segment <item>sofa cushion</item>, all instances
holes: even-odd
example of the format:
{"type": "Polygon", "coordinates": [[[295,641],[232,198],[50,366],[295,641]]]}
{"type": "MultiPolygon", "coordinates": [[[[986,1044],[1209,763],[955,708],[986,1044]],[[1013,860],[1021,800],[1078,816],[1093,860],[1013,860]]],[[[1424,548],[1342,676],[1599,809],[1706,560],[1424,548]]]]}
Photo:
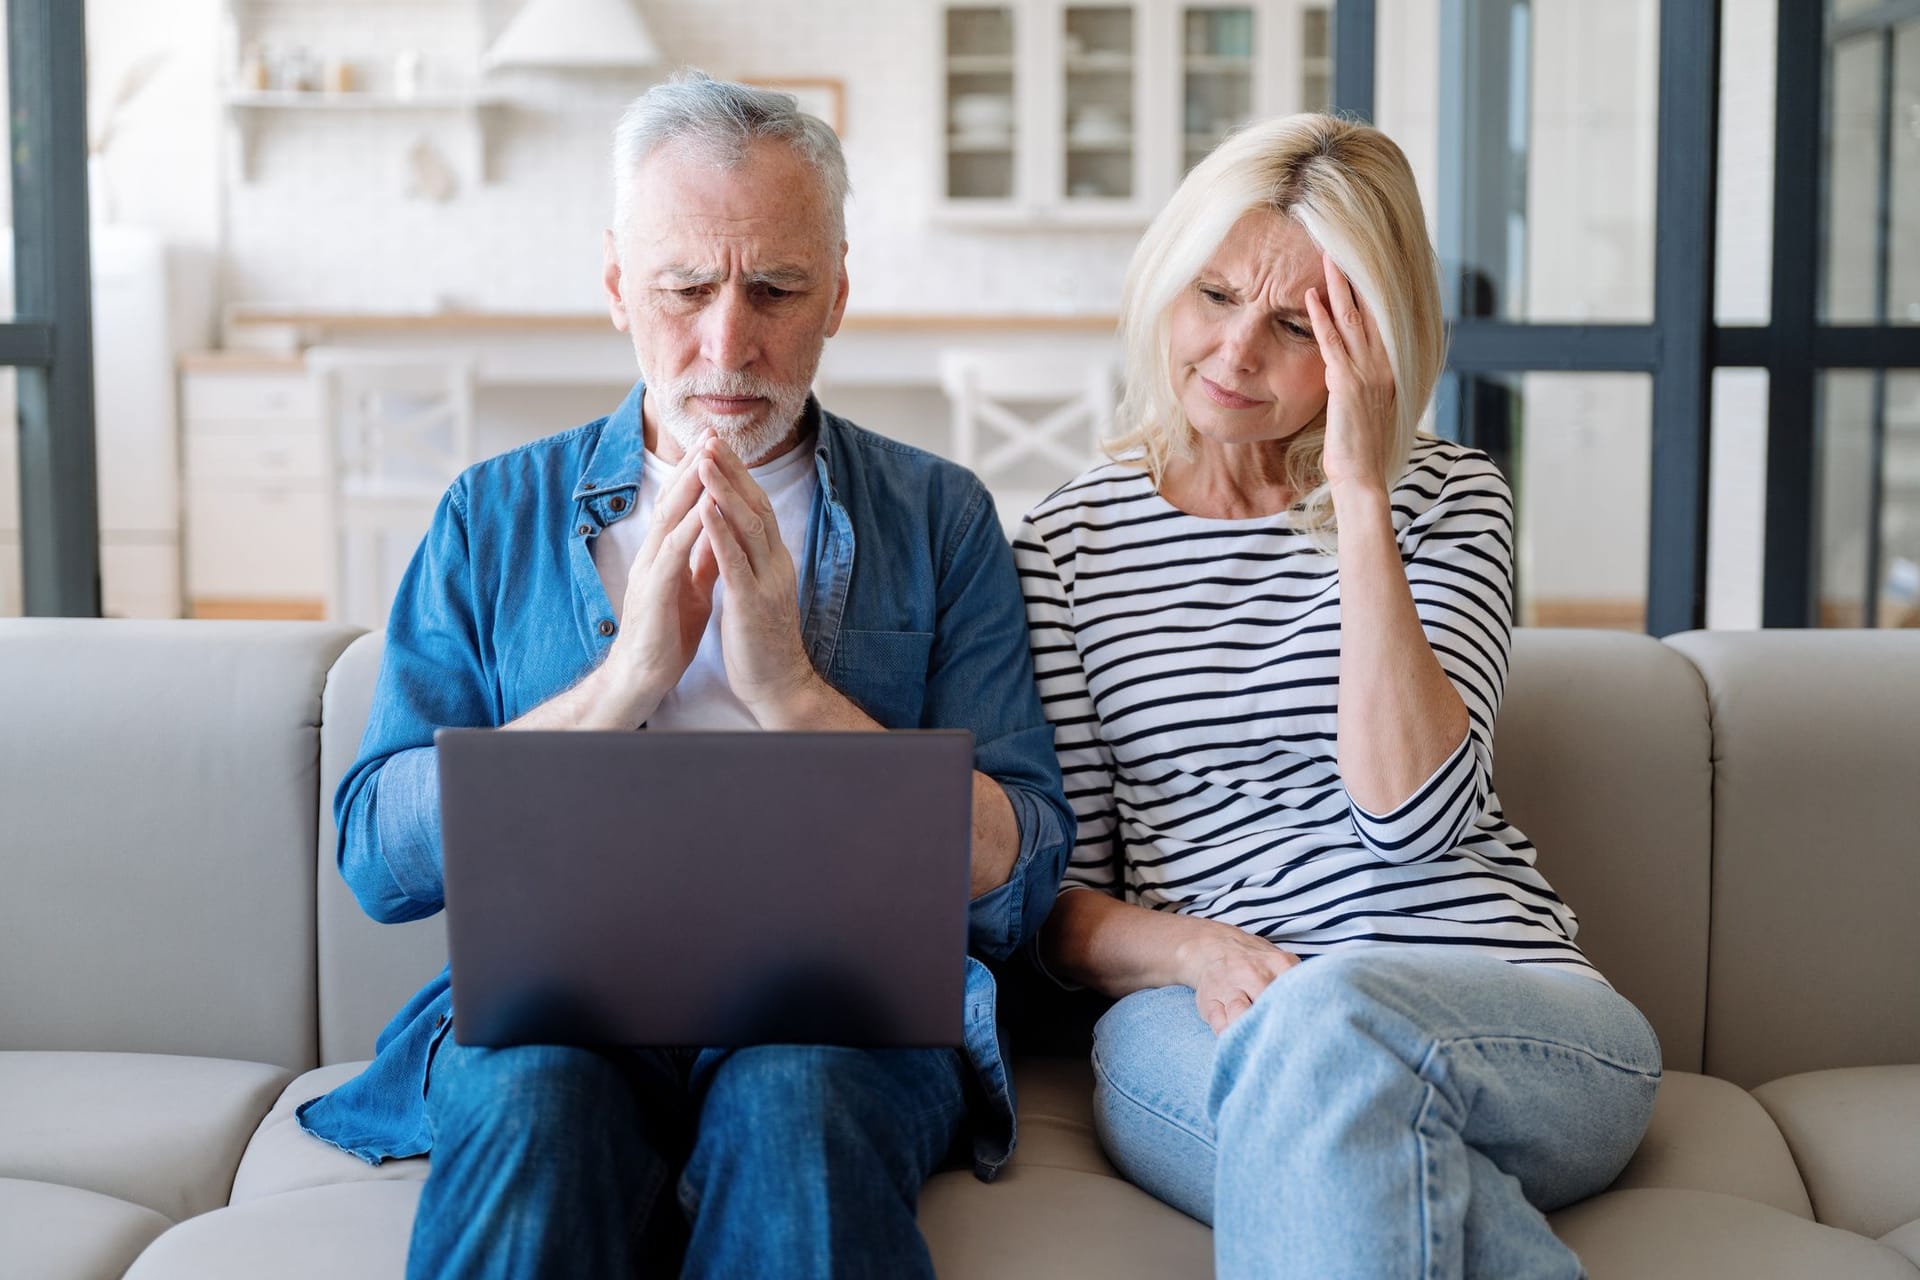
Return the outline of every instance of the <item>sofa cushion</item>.
{"type": "Polygon", "coordinates": [[[1920,1268],[1920,1221],[1914,1221],[1879,1238],[1880,1243],[1901,1253],[1915,1264],[1916,1268],[1920,1268]]]}
{"type": "MultiPolygon", "coordinates": [[[[1920,930],[1912,927],[1920,893],[1920,857],[1914,856],[1916,760],[1920,760],[1920,637],[1913,632],[1779,631],[1756,633],[1691,633],[1668,640],[1704,674],[1712,710],[1714,778],[1711,988],[1705,1071],[1745,1086],[1821,1068],[1920,1062],[1920,930]]],[[[1625,874],[1609,859],[1607,875],[1625,874]]]]}
{"type": "Polygon", "coordinates": [[[1682,1071],[1701,1071],[1707,984],[1707,944],[1712,840],[1710,730],[1702,681],[1689,662],[1648,636],[1523,628],[1515,633],[1511,672],[1495,733],[1494,783],[1506,814],[1538,848],[1538,868],[1581,919],[1577,942],[1606,977],[1645,1014],[1659,1037],[1664,1065],[1682,1071]]]}
{"type": "Polygon", "coordinates": [[[1771,1117],[1752,1095],[1729,1082],[1697,1074],[1668,1071],[1662,1079],[1647,1134],[1634,1157],[1610,1189],[1663,1188],[1714,1191],[1751,1200],[1808,1219],[1815,1217],[1793,1156],[1771,1117]]]}
{"type": "Polygon", "coordinates": [[[1549,1216],[1556,1234],[1579,1254],[1591,1280],[1857,1280],[1917,1280],[1913,1266],[1896,1251],[1874,1241],[1738,1197],[1703,1191],[1641,1189],[1610,1191],[1549,1216]]]}
{"type": "Polygon", "coordinates": [[[95,1192],[43,1182],[0,1178],[0,1275],[45,1280],[117,1280],[142,1250],[172,1224],[167,1219],[150,1209],[95,1192]]]}
{"type": "Polygon", "coordinates": [[[1034,1058],[1017,1061],[1014,1068],[1015,1095],[1018,1107],[1017,1162],[1023,1167],[1051,1167],[1114,1177],[1119,1175],[1101,1149],[1094,1127],[1092,1100],[1095,1082],[1088,1056],[1034,1058]]]}
{"type": "Polygon", "coordinates": [[[272,1065],[216,1059],[116,1053],[0,1052],[0,1176],[40,1180],[86,1189],[145,1206],[176,1221],[226,1204],[237,1164],[252,1132],[293,1073],[272,1065]]]}
{"type": "Polygon", "coordinates": [[[1822,1223],[1876,1237],[1893,1232],[1920,1218],[1920,1065],[1836,1069],[1796,1075],[1762,1085],[1753,1092],[1783,1133],[1808,1189],[1815,1216],[1822,1223]]]}
{"type": "Polygon", "coordinates": [[[0,735],[0,813],[5,815],[5,856],[0,858],[0,1050],[84,1050],[201,1055],[303,1068],[316,1064],[313,841],[317,818],[320,695],[327,671],[355,631],[321,624],[0,618],[0,703],[9,730],[0,735]]]}
{"type": "Polygon", "coordinates": [[[1162,1280],[1166,1277],[1204,1277],[1212,1275],[1212,1231],[1115,1176],[1033,1164],[1018,1156],[992,1185],[979,1182],[970,1172],[939,1173],[921,1191],[919,1221],[941,1280],[1050,1280],[1064,1276],[1097,1276],[1105,1280],[1162,1280]]]}
{"type": "Polygon", "coordinates": [[[249,1142],[233,1181],[231,1201],[235,1205],[270,1195],[322,1186],[365,1181],[424,1181],[429,1163],[425,1157],[386,1161],[376,1167],[302,1131],[294,1114],[298,1105],[349,1080],[367,1064],[363,1063],[336,1064],[303,1074],[288,1085],[249,1142]]]}
{"type": "Polygon", "coordinates": [[[343,1277],[396,1278],[403,1275],[420,1184],[387,1181],[343,1184],[269,1196],[213,1212],[177,1226],[149,1247],[126,1273],[126,1280],[207,1280],[211,1278],[270,1277],[274,1280],[339,1280],[343,1277]]]}

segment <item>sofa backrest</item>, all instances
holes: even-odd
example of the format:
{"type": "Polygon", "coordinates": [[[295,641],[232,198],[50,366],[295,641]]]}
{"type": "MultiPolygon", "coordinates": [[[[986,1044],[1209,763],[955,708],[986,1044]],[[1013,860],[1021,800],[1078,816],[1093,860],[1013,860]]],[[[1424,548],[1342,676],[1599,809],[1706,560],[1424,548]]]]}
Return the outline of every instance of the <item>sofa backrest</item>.
{"type": "Polygon", "coordinates": [[[384,648],[384,632],[372,632],[358,638],[339,659],[327,681],[322,728],[318,855],[316,862],[318,912],[319,1046],[322,1063],[362,1060],[372,1055],[375,1037],[407,999],[446,964],[444,913],[399,925],[377,924],[362,911],[338,872],[333,799],[338,783],[357,757],[384,648]]]}
{"type": "MultiPolygon", "coordinates": [[[[1496,785],[1508,813],[1541,848],[1541,866],[1583,918],[1579,940],[1613,981],[1649,1014],[1672,1067],[1699,1069],[1706,984],[1710,762],[1705,698],[1699,677],[1680,654],[1645,636],[1521,630],[1496,749],[1496,785]]],[[[319,853],[321,1052],[326,1061],[366,1057],[381,1025],[444,961],[444,935],[435,919],[401,926],[377,926],[365,919],[338,881],[330,812],[324,812],[319,853]]],[[[332,788],[357,753],[382,639],[370,634],[353,643],[329,679],[323,739],[323,796],[330,807],[332,788]]]]}
{"type": "MultiPolygon", "coordinates": [[[[445,960],[439,920],[376,926],[359,912],[335,870],[331,795],[357,752],[383,641],[339,626],[307,623],[92,622],[0,619],[0,1049],[118,1050],[237,1057],[297,1067],[369,1056],[378,1028],[445,960]]],[[[1799,1070],[1920,1060],[1920,643],[1920,633],[1697,633],[1673,638],[1520,630],[1498,734],[1495,783],[1507,813],[1538,845],[1541,869],[1583,918],[1579,942],[1609,977],[1650,1015],[1669,1064],[1751,1084],[1799,1070]]]]}
{"type": "Polygon", "coordinates": [[[356,631],[311,623],[81,622],[58,619],[0,619],[0,1049],[106,1050],[222,1056],[304,1067],[316,1056],[313,847],[319,779],[321,692],[328,670],[356,631]]]}
{"type": "Polygon", "coordinates": [[[1714,871],[1705,1070],[1749,1087],[1791,1073],[1830,1067],[1920,1062],[1920,631],[1692,633],[1669,642],[1704,674],[1714,729],[1714,871]]]}
{"type": "Polygon", "coordinates": [[[1539,869],[1581,919],[1576,940],[1594,964],[1645,1013],[1660,1039],[1665,1065],[1676,1070],[1700,1070],[1707,995],[1711,818],[1711,743],[1703,687],[1699,675],[1678,652],[1644,635],[1568,630],[1517,630],[1509,682],[1496,730],[1494,787],[1509,819],[1537,846],[1539,869]]]}

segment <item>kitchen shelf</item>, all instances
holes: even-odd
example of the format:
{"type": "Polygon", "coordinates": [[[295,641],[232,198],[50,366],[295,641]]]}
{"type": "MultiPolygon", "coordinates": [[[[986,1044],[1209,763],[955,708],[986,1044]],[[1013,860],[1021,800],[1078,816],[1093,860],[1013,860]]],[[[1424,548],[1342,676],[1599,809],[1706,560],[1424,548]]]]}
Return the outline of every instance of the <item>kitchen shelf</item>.
{"type": "Polygon", "coordinates": [[[367,91],[330,92],[275,90],[244,90],[228,92],[223,102],[237,138],[241,180],[250,182],[255,175],[258,138],[262,120],[277,114],[306,113],[452,114],[466,118],[469,126],[471,171],[481,183],[490,180],[488,158],[491,137],[509,100],[497,94],[455,91],[433,91],[407,95],[367,91]]]}
{"type": "Polygon", "coordinates": [[[1012,74],[1016,68],[1015,59],[1011,56],[987,55],[953,55],[946,59],[947,71],[957,75],[981,75],[1012,74]]]}
{"type": "Polygon", "coordinates": [[[1183,66],[1190,72],[1205,74],[1220,74],[1253,75],[1255,68],[1252,56],[1232,55],[1189,55],[1184,58],[1183,66]]]}

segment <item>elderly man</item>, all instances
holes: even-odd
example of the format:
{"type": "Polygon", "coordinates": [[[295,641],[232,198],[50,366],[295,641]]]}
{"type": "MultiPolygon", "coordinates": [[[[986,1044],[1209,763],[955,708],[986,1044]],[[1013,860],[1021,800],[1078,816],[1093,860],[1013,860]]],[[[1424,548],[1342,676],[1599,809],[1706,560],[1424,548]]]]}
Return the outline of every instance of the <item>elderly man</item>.
{"type": "MultiPolygon", "coordinates": [[[[967,471],[861,429],[818,407],[808,387],[845,307],[844,164],[835,136],[785,97],[688,73],[636,100],[616,130],[614,227],[606,234],[604,280],[613,325],[631,335],[642,379],[613,415],[474,466],[450,488],[397,594],[366,740],[336,799],[342,872],[368,913],[385,922],[425,917],[443,905],[433,733],[436,727],[842,729],[965,727],[975,735],[970,951],[1004,958],[1038,929],[1062,873],[1071,823],[1031,674],[1021,593],[988,493],[967,471]]],[[[410,1275],[605,1277],[652,1271],[724,1276],[932,1275],[914,1211],[923,1179],[958,1152],[990,1179],[1012,1148],[1012,1110],[987,969],[970,957],[964,1051],[772,1046],[740,1050],[602,1052],[563,1046],[472,1048],[450,1036],[449,976],[444,971],[395,1016],[365,1073],[299,1111],[307,1131],[372,1162],[432,1152],[412,1239],[410,1275]]],[[[605,857],[558,830],[537,857],[605,857]]],[[[713,803],[735,803],[751,780],[715,778],[713,803]]]]}

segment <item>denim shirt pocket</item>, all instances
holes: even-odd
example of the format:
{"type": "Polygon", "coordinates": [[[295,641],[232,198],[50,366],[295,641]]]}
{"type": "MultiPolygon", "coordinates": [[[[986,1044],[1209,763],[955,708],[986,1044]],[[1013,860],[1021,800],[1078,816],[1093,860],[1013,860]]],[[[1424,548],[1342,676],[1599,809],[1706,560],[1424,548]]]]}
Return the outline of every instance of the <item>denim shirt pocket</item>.
{"type": "Polygon", "coordinates": [[[856,630],[848,629],[840,632],[829,679],[837,689],[860,705],[873,719],[890,728],[918,728],[925,699],[929,663],[934,637],[931,632],[856,630]]]}

